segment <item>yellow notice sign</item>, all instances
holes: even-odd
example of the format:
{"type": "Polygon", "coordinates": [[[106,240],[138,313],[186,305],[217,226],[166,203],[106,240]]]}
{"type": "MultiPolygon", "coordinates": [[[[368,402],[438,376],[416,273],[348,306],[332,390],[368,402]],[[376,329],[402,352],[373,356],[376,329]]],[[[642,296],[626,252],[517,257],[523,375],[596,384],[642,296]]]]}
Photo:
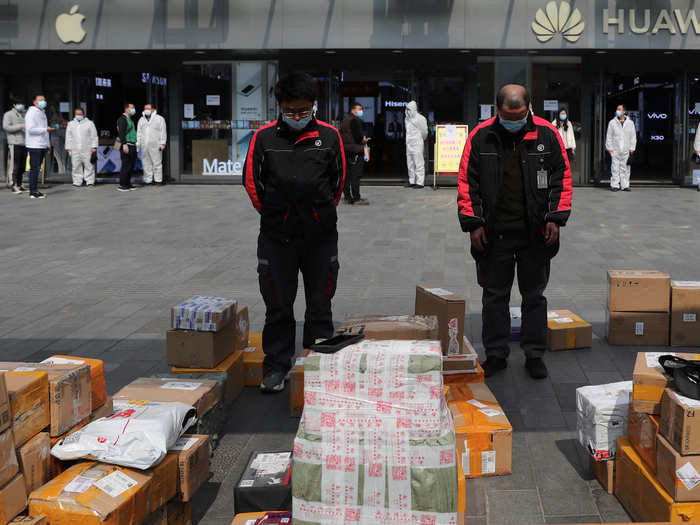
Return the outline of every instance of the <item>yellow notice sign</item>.
{"type": "Polygon", "coordinates": [[[468,125],[437,125],[436,130],[435,157],[435,173],[458,173],[461,158],[468,135],[468,125]]]}

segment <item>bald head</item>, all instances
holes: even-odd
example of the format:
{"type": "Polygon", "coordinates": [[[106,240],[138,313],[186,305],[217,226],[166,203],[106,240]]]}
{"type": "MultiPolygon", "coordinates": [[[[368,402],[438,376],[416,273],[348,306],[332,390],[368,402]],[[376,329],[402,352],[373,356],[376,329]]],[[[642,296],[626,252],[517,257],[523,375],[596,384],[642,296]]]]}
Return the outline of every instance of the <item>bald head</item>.
{"type": "Polygon", "coordinates": [[[524,86],[517,84],[507,84],[500,88],[497,95],[497,106],[499,110],[507,109],[508,110],[516,110],[525,107],[529,107],[530,101],[530,97],[528,91],[524,86]]]}

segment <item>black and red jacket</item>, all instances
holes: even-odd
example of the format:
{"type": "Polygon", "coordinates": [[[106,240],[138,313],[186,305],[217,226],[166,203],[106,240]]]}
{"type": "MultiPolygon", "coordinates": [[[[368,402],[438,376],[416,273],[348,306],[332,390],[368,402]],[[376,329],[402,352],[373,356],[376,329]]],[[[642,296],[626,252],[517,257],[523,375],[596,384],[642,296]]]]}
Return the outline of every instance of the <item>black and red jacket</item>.
{"type": "MultiPolygon", "coordinates": [[[[519,146],[523,179],[523,187],[529,231],[535,235],[537,231],[541,235],[547,222],[552,222],[564,227],[570,215],[572,200],[572,174],[564,145],[557,130],[545,119],[529,115],[526,127],[526,132],[519,146]],[[546,189],[538,189],[537,174],[540,170],[546,170],[548,183],[546,189]]],[[[458,176],[458,214],[462,231],[469,232],[483,226],[489,233],[495,221],[495,213],[502,189],[503,175],[503,149],[498,131],[495,127],[499,125],[496,116],[477,126],[469,135],[462,155],[458,176]]]]}
{"type": "Polygon", "coordinates": [[[281,118],[257,130],[251,140],[244,167],[244,183],[253,205],[261,215],[261,231],[293,236],[302,236],[335,230],[337,221],[336,207],[341,197],[345,178],[345,159],[343,145],[338,129],[328,124],[314,119],[300,132],[292,131],[281,118]]]}

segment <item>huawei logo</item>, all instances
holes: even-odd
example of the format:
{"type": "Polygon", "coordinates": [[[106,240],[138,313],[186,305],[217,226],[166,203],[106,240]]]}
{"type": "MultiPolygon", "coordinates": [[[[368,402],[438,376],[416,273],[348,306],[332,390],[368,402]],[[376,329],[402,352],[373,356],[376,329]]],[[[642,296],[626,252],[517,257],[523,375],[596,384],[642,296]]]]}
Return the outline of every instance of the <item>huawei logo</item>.
{"type": "Polygon", "coordinates": [[[563,38],[572,43],[578,41],[583,32],[585,24],[578,8],[572,9],[570,3],[562,0],[558,6],[556,1],[551,1],[546,5],[544,10],[541,8],[537,10],[534,23],[532,21],[531,27],[537,38],[540,42],[548,42],[558,33],[562,34],[563,38]]]}

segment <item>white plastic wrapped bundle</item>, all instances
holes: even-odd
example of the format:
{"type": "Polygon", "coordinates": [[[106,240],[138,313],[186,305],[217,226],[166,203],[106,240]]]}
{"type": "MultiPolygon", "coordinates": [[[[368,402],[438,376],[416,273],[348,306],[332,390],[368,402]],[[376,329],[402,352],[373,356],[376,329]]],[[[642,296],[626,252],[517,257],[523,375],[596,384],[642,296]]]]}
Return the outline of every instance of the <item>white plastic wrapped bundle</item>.
{"type": "Polygon", "coordinates": [[[615,456],[616,439],[627,434],[629,406],[632,389],[632,381],[614,383],[581,387],[576,390],[577,414],[577,425],[579,442],[591,453],[596,460],[602,460],[611,458],[615,456]]]}

